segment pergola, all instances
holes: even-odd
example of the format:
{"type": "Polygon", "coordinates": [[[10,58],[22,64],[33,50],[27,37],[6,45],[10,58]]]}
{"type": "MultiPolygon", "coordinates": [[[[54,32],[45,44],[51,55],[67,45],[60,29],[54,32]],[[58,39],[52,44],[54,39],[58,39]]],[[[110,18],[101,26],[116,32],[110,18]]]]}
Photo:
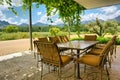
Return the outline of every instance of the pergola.
{"type": "MultiPolygon", "coordinates": [[[[120,4],[120,0],[73,0],[75,1],[86,8],[87,9],[97,8],[102,7],[109,6],[117,4],[120,4]]],[[[30,6],[29,11],[29,26],[30,40],[30,49],[33,50],[32,39],[32,13],[31,15],[32,11],[30,6]]],[[[36,2],[40,0],[34,0],[31,2],[36,2]]]]}
{"type": "Polygon", "coordinates": [[[83,6],[87,9],[95,8],[102,7],[109,6],[117,4],[120,4],[120,0],[75,0],[75,1],[83,6]]]}

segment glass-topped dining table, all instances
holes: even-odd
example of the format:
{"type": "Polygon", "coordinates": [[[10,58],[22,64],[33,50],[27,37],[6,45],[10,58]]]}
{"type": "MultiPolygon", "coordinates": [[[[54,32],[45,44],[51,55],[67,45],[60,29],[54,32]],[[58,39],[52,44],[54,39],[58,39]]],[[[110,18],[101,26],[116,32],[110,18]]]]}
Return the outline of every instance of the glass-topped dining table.
{"type": "MultiPolygon", "coordinates": [[[[58,48],[65,48],[73,50],[77,50],[77,58],[79,58],[79,55],[84,51],[89,49],[98,43],[98,41],[82,41],[78,40],[80,41],[76,40],[74,41],[70,41],[63,43],[57,43],[58,48]]],[[[80,79],[81,79],[80,74],[79,64],[77,64],[77,78],[80,79]]]]}

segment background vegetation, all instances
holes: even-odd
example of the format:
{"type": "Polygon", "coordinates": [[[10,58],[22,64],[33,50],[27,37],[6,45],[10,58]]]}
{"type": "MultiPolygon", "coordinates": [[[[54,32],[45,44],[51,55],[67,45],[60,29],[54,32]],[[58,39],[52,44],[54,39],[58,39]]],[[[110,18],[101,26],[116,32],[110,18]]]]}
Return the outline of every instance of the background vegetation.
{"type": "MultiPolygon", "coordinates": [[[[71,39],[72,40],[81,40],[84,38],[82,37],[81,36],[81,35],[86,34],[97,34],[98,36],[97,40],[101,43],[105,43],[109,41],[110,37],[108,36],[109,37],[105,37],[103,36],[110,35],[119,35],[120,29],[120,23],[114,20],[115,21],[105,21],[103,22],[98,19],[96,19],[96,23],[94,20],[94,22],[90,22],[86,24],[81,24],[80,27],[80,32],[79,34],[80,36],[77,36],[71,39]]],[[[18,39],[29,38],[29,27],[27,26],[19,26],[13,25],[9,25],[7,26],[2,29],[0,29],[0,38],[1,42],[3,40],[13,40],[18,39]]],[[[33,34],[32,32],[33,38],[40,37],[52,36],[63,35],[69,35],[68,31],[68,27],[66,26],[61,26],[63,27],[57,26],[33,26],[32,28],[33,34]]],[[[75,30],[78,29],[74,26],[71,26],[70,29],[71,32],[70,35],[75,35],[79,33],[75,30]]],[[[117,43],[118,44],[120,44],[120,40],[118,36],[117,43]]]]}
{"type": "MultiPolygon", "coordinates": [[[[68,32],[70,36],[71,32],[77,33],[75,34],[78,35],[78,38],[81,38],[81,33],[92,33],[96,34],[100,37],[99,40],[102,41],[103,37],[107,34],[118,35],[120,28],[120,23],[116,21],[110,21],[112,20],[106,21],[102,21],[97,18],[95,19],[97,20],[86,24],[81,24],[81,14],[84,12],[85,8],[81,5],[72,0],[67,1],[65,0],[32,0],[34,1],[28,0],[22,0],[23,4],[23,10],[27,11],[26,10],[31,8],[33,2],[36,2],[36,6],[38,9],[39,5],[45,4],[44,5],[46,6],[46,10],[47,16],[56,15],[54,14],[59,13],[59,18],[61,18],[64,23],[65,26],[64,27],[52,26],[44,26],[46,27],[38,26],[33,26],[32,31],[32,32],[50,32],[50,35],[54,36],[64,34],[63,32],[68,32]]],[[[10,25],[5,27],[1,30],[0,37],[0,39],[3,40],[19,39],[24,38],[28,38],[29,36],[28,37],[29,33],[26,34],[24,33],[29,31],[28,26],[21,27],[14,25],[10,25]],[[17,37],[15,33],[17,33],[19,34],[17,37]]],[[[15,11],[11,2],[11,0],[5,0],[8,5],[10,5],[11,6],[7,8],[11,10],[11,11],[17,15],[17,13],[15,11]]],[[[39,34],[35,33],[35,34],[33,33],[33,37],[40,37],[39,34]]],[[[49,19],[51,23],[53,22],[51,18],[49,17],[48,16],[48,21],[49,19]]],[[[3,4],[3,0],[2,0],[0,4],[3,4]]],[[[106,42],[106,38],[105,40],[102,42],[106,42]]],[[[29,17],[31,17],[30,15],[29,17]]],[[[47,35],[49,35],[48,33],[47,35]]]]}

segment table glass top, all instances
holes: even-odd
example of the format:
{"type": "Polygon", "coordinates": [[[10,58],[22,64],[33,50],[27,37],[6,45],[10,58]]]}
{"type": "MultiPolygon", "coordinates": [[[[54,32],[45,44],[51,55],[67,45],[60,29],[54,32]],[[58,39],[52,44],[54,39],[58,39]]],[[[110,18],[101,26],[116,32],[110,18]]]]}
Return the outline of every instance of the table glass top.
{"type": "Polygon", "coordinates": [[[98,43],[98,41],[78,41],[74,40],[76,41],[71,41],[63,43],[58,43],[57,46],[63,48],[76,49],[82,49],[80,50],[88,48],[98,43]]]}

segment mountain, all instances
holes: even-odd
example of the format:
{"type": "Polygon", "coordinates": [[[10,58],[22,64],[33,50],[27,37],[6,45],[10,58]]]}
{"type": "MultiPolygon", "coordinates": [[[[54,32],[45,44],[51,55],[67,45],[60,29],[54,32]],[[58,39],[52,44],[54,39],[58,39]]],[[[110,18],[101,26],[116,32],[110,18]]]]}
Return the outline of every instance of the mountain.
{"type": "Polygon", "coordinates": [[[33,24],[33,26],[48,26],[48,24],[43,24],[45,23],[36,22],[38,23],[33,24]]]}
{"type": "Polygon", "coordinates": [[[2,27],[10,25],[7,21],[0,21],[0,28],[2,25],[2,27]]]}
{"type": "Polygon", "coordinates": [[[21,24],[17,26],[23,27],[30,26],[28,24],[24,23],[21,24]]]}
{"type": "Polygon", "coordinates": [[[119,16],[114,19],[119,22],[120,22],[120,16],[119,16]]]}
{"type": "Polygon", "coordinates": [[[56,25],[55,26],[63,27],[65,25],[63,24],[58,24],[56,25]]]}
{"type": "MultiPolygon", "coordinates": [[[[11,24],[10,23],[6,21],[1,21],[0,19],[0,27],[6,27],[4,26],[13,25],[11,24]]],[[[36,23],[32,25],[35,26],[49,26],[49,24],[46,24],[39,22],[36,23]]],[[[90,20],[88,21],[82,21],[82,24],[86,24],[90,22],[95,22],[95,20],[90,20]]],[[[24,26],[22,27],[26,26],[29,26],[29,24],[25,23],[23,23],[19,25],[16,25],[21,27],[24,26]]],[[[120,16],[117,17],[113,19],[109,19],[112,20],[117,20],[115,21],[120,22],[120,16]]],[[[65,25],[63,24],[58,24],[56,25],[52,25],[54,26],[58,26],[63,27],[65,25]]],[[[103,20],[99,20],[102,21],[103,23],[103,20]]],[[[14,23],[14,25],[15,25],[15,24],[14,23]]]]}

